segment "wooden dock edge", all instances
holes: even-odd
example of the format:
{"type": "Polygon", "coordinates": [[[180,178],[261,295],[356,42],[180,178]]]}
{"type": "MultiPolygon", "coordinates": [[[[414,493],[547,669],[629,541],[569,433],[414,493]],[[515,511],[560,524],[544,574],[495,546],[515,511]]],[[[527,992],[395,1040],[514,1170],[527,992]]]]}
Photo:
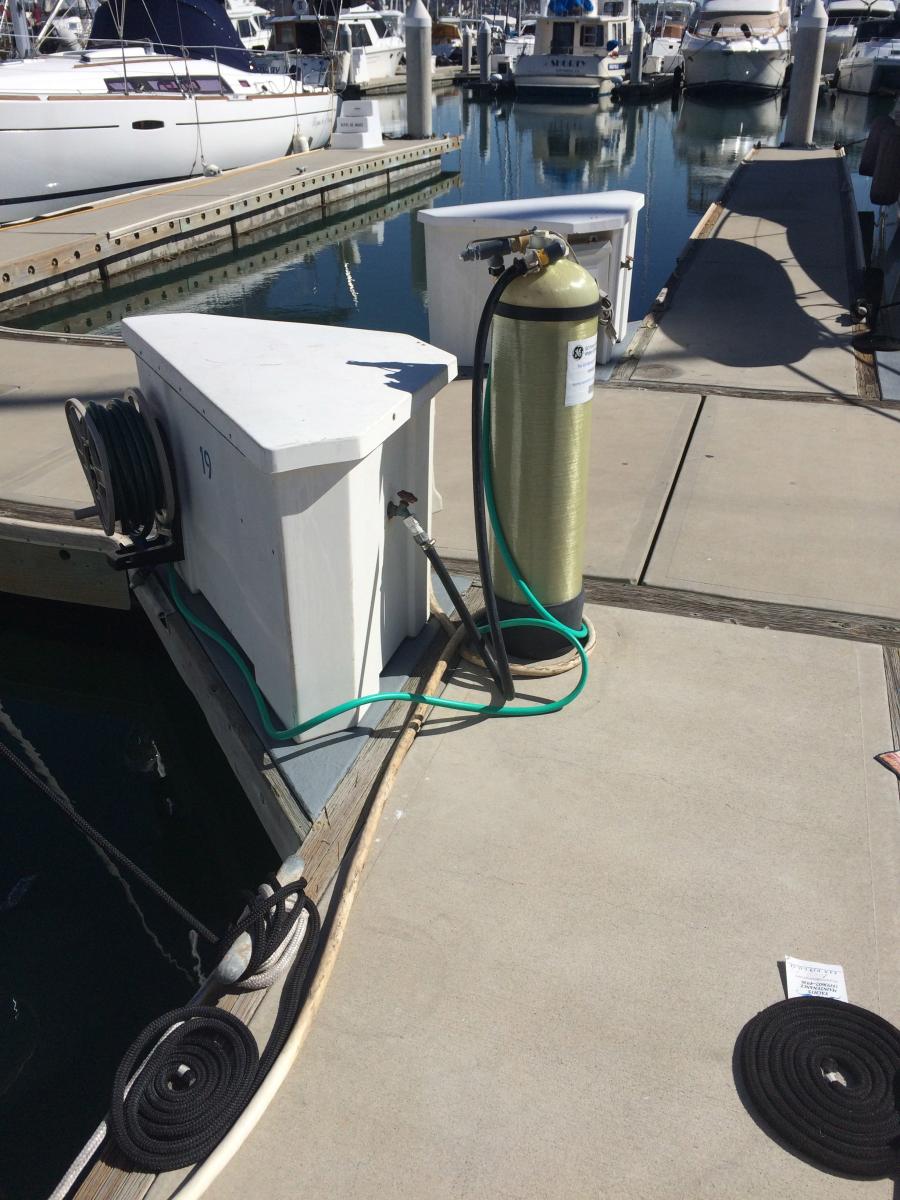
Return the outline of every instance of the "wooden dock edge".
{"type": "MultiPolygon", "coordinates": [[[[407,702],[394,702],[390,707],[302,843],[307,892],[317,905],[322,906],[341,864],[365,819],[395,742],[413,709],[407,702]]],[[[143,1200],[152,1190],[155,1196],[172,1196],[192,1168],[157,1176],[134,1171],[107,1137],[73,1195],[71,1200],[143,1200]]],[[[405,690],[420,691],[442,653],[446,641],[434,617],[435,632],[405,690]]],[[[267,992],[229,993],[216,1002],[219,1007],[229,1010],[249,1024],[266,999],[267,992]]],[[[150,617],[149,607],[172,609],[156,577],[149,575],[139,583],[141,605],[150,617]]],[[[177,613],[168,612],[162,632],[155,621],[154,625],[161,637],[194,637],[177,613]]],[[[234,702],[220,680],[217,696],[234,702]]],[[[469,589],[464,598],[468,604],[476,604],[475,589],[469,589]]],[[[197,648],[190,649],[191,658],[196,657],[197,648]]],[[[163,641],[171,655],[170,642],[163,641]]],[[[265,1012],[259,1018],[265,1024],[265,1012]]],[[[443,682],[437,692],[445,690],[443,682]]]]}
{"type": "Polygon", "coordinates": [[[133,593],[183,681],[200,707],[214,736],[279,855],[283,859],[295,852],[312,827],[310,817],[301,808],[234,697],[156,577],[150,572],[138,572],[132,578],[133,593]]]}
{"type": "Polygon", "coordinates": [[[131,606],[127,575],[111,569],[106,557],[116,552],[119,544],[117,538],[107,537],[96,523],[81,525],[65,510],[3,500],[0,504],[0,592],[48,600],[125,610],[131,606]]]}
{"type": "MultiPolygon", "coordinates": [[[[6,313],[37,298],[66,288],[74,278],[91,277],[98,285],[107,284],[112,276],[142,263],[176,258],[184,250],[239,238],[241,232],[309,211],[309,222],[329,218],[330,208],[352,196],[382,189],[440,170],[441,157],[458,149],[462,138],[454,134],[408,145],[401,138],[360,160],[318,169],[300,165],[301,155],[284,160],[284,177],[243,191],[235,177],[235,191],[229,198],[196,196],[196,201],[165,212],[164,192],[160,194],[160,212],[155,218],[80,237],[17,260],[0,263],[0,300],[6,313]]],[[[256,168],[238,168],[227,177],[236,176],[256,168]]]]}
{"type": "MultiPolygon", "coordinates": [[[[725,622],[753,628],[762,628],[836,638],[900,648],[900,620],[863,614],[751,599],[632,583],[589,575],[584,577],[584,593],[587,602],[613,607],[671,614],[696,619],[725,622]]],[[[477,561],[466,558],[445,556],[444,561],[451,572],[478,577],[477,561]]]]}
{"type": "MultiPolygon", "coordinates": [[[[131,579],[134,594],[178,672],[202,710],[207,723],[282,860],[302,847],[313,898],[324,893],[351,839],[354,826],[365,799],[376,782],[409,710],[407,702],[395,702],[390,706],[327,801],[320,815],[313,821],[280,772],[231,691],[174,605],[158,578],[151,572],[136,572],[131,579]]],[[[404,690],[415,692],[430,675],[443,643],[437,622],[432,618],[432,636],[404,690]]]]}

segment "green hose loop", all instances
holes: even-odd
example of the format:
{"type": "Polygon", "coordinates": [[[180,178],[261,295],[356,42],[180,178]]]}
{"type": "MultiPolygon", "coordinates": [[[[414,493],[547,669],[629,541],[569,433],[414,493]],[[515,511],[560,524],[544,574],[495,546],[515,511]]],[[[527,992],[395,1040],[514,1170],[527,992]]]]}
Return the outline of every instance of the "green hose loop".
{"type": "Polygon", "coordinates": [[[502,530],[496,508],[490,462],[490,374],[488,372],[482,431],[484,449],[486,501],[494,535],[509,572],[538,615],[534,618],[507,619],[501,622],[501,628],[531,627],[549,628],[567,639],[577,651],[580,661],[581,674],[575,687],[563,698],[534,705],[486,705],[409,692],[384,692],[345,701],[289,729],[279,729],[273,724],[267,704],[249,668],[240,653],[228,640],[190,611],[180,594],[176,572],[171,564],[168,568],[168,586],[175,607],[188,624],[218,645],[235,664],[251,692],[265,733],[274,740],[289,741],[339,715],[376,702],[401,701],[491,717],[520,717],[544,715],[562,710],[579,696],[586,686],[589,668],[587,656],[580,639],[588,635],[586,625],[577,631],[560,622],[538,600],[519,571],[502,530]]]}

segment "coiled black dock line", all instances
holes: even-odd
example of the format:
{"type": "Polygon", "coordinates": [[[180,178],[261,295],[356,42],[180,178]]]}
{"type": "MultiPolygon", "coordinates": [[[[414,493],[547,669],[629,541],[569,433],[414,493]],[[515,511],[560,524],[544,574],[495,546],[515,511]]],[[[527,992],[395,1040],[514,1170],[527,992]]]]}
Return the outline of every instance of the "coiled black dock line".
{"type": "Polygon", "coordinates": [[[800,1156],[830,1171],[862,1180],[896,1177],[900,1167],[900,1032],[877,1014],[844,1002],[816,997],[796,997],[771,1006],[749,1021],[738,1038],[735,1066],[749,1111],[800,1156]]]}
{"type": "MultiPolygon", "coordinates": [[[[209,942],[223,946],[226,954],[240,934],[249,934],[252,947],[247,965],[232,986],[256,988],[267,984],[254,978],[285,949],[305,911],[308,920],[292,962],[284,955],[286,970],[276,1018],[262,1055],[248,1026],[230,1012],[212,1005],[193,1005],[173,1010],[153,1020],[135,1039],[120,1063],[113,1082],[108,1128],[123,1153],[134,1167],[153,1174],[191,1165],[207,1157],[239,1117],[282,1050],[305,998],[322,925],[317,908],[305,892],[305,878],[282,886],[274,875],[269,879],[267,893],[245,893],[247,908],[243,917],[219,938],[86,820],[67,801],[0,741],[0,753],[120,866],[128,870],[209,942]]],[[[259,978],[277,975],[277,967],[259,978]]]]}
{"type": "Polygon", "coordinates": [[[305,996],[320,931],[319,911],[305,893],[305,879],[276,889],[272,896],[255,898],[247,915],[232,931],[235,936],[248,931],[253,938],[253,952],[244,976],[253,974],[257,966],[274,955],[289,935],[302,912],[307,912],[307,925],[301,946],[286,976],[273,1029],[261,1056],[250,1028],[230,1012],[213,1006],[194,1006],[174,1010],[152,1021],[134,1041],[119,1065],[113,1085],[108,1127],[129,1162],[142,1171],[157,1173],[192,1165],[208,1156],[239,1117],[283,1048],[305,996]],[[289,912],[284,903],[290,895],[297,899],[289,912]]]}

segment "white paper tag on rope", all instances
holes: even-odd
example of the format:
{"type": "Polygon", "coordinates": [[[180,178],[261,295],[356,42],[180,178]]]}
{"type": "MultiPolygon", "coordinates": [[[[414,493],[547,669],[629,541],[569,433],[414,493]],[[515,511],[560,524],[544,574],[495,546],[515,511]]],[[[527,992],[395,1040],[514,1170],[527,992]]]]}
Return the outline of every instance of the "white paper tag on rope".
{"type": "Polygon", "coordinates": [[[818,963],[785,956],[785,969],[788,998],[803,996],[812,996],[830,998],[846,1002],[848,998],[843,968],[839,965],[818,963]]]}
{"type": "Polygon", "coordinates": [[[590,338],[568,342],[565,394],[565,406],[575,406],[589,401],[592,397],[595,379],[597,347],[597,334],[590,338]]]}

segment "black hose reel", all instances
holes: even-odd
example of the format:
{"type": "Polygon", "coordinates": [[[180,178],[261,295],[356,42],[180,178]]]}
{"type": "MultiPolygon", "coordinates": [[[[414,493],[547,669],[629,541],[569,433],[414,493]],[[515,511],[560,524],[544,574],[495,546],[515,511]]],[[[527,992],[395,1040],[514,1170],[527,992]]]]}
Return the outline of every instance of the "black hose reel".
{"type": "Polygon", "coordinates": [[[175,476],[166,435],[152,414],[138,389],[127,389],[123,397],[104,402],[68,399],[65,408],[69,429],[94,501],[92,506],[74,511],[79,520],[97,515],[106,534],[111,537],[117,529],[129,539],[108,560],[115,569],[120,570],[182,560],[183,552],[175,476]]]}

